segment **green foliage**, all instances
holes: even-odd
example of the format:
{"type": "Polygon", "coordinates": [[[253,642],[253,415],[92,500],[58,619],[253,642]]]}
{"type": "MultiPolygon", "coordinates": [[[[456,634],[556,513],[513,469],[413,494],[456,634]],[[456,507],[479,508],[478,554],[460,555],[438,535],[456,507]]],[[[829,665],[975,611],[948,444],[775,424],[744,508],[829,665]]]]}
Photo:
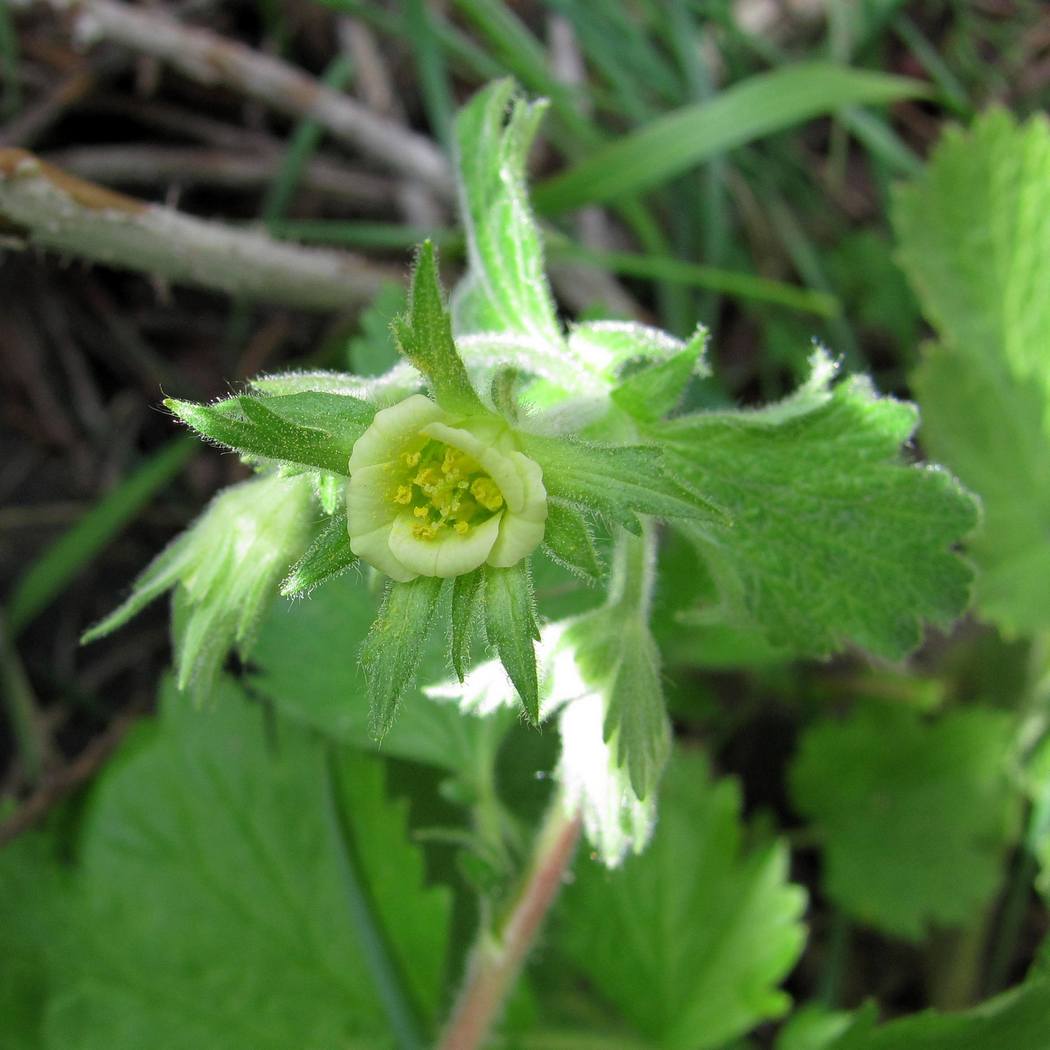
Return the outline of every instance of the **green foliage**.
{"type": "Polygon", "coordinates": [[[473,638],[484,604],[483,574],[481,568],[454,578],[452,589],[449,641],[451,663],[458,680],[462,683],[468,670],[473,638]]]}
{"type": "Polygon", "coordinates": [[[951,131],[942,139],[925,173],[898,193],[894,215],[902,262],[943,342],[928,350],[914,380],[924,413],[922,437],[927,449],[954,469],[981,496],[985,512],[981,529],[969,548],[981,571],[977,581],[977,605],[984,616],[1014,635],[1050,627],[1046,594],[1050,589],[1050,552],[1045,535],[1050,506],[1050,483],[1044,466],[1050,453],[1050,297],[1046,294],[1050,273],[1050,129],[1042,117],[1019,127],[1007,113],[993,110],[978,120],[969,133],[951,131]]]}
{"type": "Polygon", "coordinates": [[[480,411],[482,407],[453,341],[450,315],[445,307],[438,270],[436,252],[432,242],[425,241],[419,251],[413,272],[406,315],[394,322],[394,330],[400,351],[426,376],[436,401],[451,412],[473,413],[480,411]]]}
{"type": "Polygon", "coordinates": [[[530,209],[525,183],[525,169],[528,151],[547,106],[544,102],[529,103],[514,96],[515,86],[512,80],[501,80],[488,86],[474,96],[457,118],[455,130],[469,268],[466,278],[456,291],[453,303],[456,333],[481,332],[517,333],[557,345],[562,338],[543,265],[542,240],[530,209]]]}
{"type": "Polygon", "coordinates": [[[762,1021],[786,1013],[790,1000],[776,987],[797,960],[805,937],[799,920],[806,901],[802,890],[787,883],[787,853],[783,846],[772,843],[743,852],[739,789],[732,780],[710,781],[706,762],[696,755],[682,754],[672,762],[663,784],[660,821],[646,853],[626,861],[622,870],[611,874],[584,858],[577,865],[575,882],[566,891],[556,940],[581,975],[642,1034],[661,1047],[699,1049],[719,1046],[762,1021]]]}
{"type": "Polygon", "coordinates": [[[532,584],[526,562],[520,562],[515,567],[507,568],[482,567],[482,577],[485,633],[490,643],[495,649],[522,702],[526,714],[532,724],[537,725],[540,717],[537,666],[533,642],[540,637],[535,618],[532,584]]]}
{"type": "Polygon", "coordinates": [[[397,363],[398,353],[392,330],[393,323],[404,311],[407,302],[405,289],[398,284],[387,284],[382,287],[373,301],[362,313],[359,319],[360,333],[349,340],[347,348],[348,365],[353,373],[364,376],[380,376],[397,363]]]}
{"type": "Polygon", "coordinates": [[[344,515],[336,515],[325,523],[319,535],[303,555],[294,565],[281,585],[281,594],[285,596],[296,596],[311,591],[320,584],[341,575],[354,565],[357,560],[351,549],[344,515]]]}
{"type": "Polygon", "coordinates": [[[944,926],[970,924],[1000,884],[1004,852],[1016,829],[1017,799],[1006,774],[1012,746],[1012,723],[1007,714],[982,708],[958,709],[930,723],[911,710],[872,703],[858,709],[846,722],[826,720],[806,731],[790,775],[795,803],[812,822],[824,846],[826,890],[841,907],[860,920],[903,938],[921,939],[930,923],[944,926]]]}
{"type": "Polygon", "coordinates": [[[676,407],[696,369],[705,336],[700,336],[689,343],[685,349],[662,361],[652,364],[632,373],[613,390],[612,399],[616,405],[638,420],[645,422],[654,422],[668,414],[676,407]]]}
{"type": "Polygon", "coordinates": [[[553,499],[548,499],[548,515],[544,537],[544,549],[560,564],[584,578],[596,582],[601,578],[602,568],[586,518],[569,503],[553,499]]]}
{"type": "Polygon", "coordinates": [[[1050,979],[1030,981],[1011,991],[981,1004],[973,1009],[952,1014],[925,1013],[914,1017],[905,1018],[875,1028],[870,1017],[863,1018],[843,1035],[828,1046],[828,1050],[1006,1050],[1046,1050],[1046,1032],[1050,1029],[1050,979]]]}
{"type": "Polygon", "coordinates": [[[974,528],[977,518],[974,500],[944,471],[908,465],[899,451],[916,427],[915,407],[875,395],[869,382],[858,376],[831,387],[827,359],[818,359],[812,380],[793,397],[763,410],[714,412],[688,416],[651,428],[651,433],[669,448],[668,460],[686,481],[726,510],[732,523],[725,531],[690,530],[719,587],[723,619],[740,625],[757,624],[774,644],[805,655],[827,655],[852,641],[882,655],[897,659],[920,643],[922,619],[946,625],[966,606],[972,573],[951,548],[974,528]]]}
{"type": "Polygon", "coordinates": [[[203,437],[248,456],[304,467],[318,468],[346,475],[353,445],[371,422],[376,407],[353,397],[318,390],[263,397],[240,395],[207,406],[167,398],[163,404],[203,437]]]}
{"type": "Polygon", "coordinates": [[[372,734],[380,741],[393,724],[399,702],[414,680],[424,655],[426,642],[430,633],[444,579],[421,576],[408,583],[390,583],[378,615],[361,650],[361,664],[366,676],[371,707],[372,734]]]}
{"type": "MultiPolygon", "coordinates": [[[[86,814],[71,894],[80,918],[79,935],[50,966],[62,979],[48,991],[44,1046],[77,1050],[135,1050],[142,1047],[237,1050],[385,1043],[390,1022],[376,994],[377,961],[347,900],[347,877],[338,864],[337,830],[325,814],[330,804],[323,748],[314,738],[281,722],[268,733],[265,714],[227,683],[215,708],[202,714],[168,690],[160,722],[141,731],[100,785],[86,814]]],[[[405,976],[408,1005],[425,1023],[432,1023],[443,985],[449,901],[443,890],[424,889],[421,855],[406,841],[405,809],[386,800],[382,768],[359,754],[339,762],[338,803],[348,815],[353,841],[355,891],[368,900],[369,918],[388,936],[387,952],[405,976]]]]}

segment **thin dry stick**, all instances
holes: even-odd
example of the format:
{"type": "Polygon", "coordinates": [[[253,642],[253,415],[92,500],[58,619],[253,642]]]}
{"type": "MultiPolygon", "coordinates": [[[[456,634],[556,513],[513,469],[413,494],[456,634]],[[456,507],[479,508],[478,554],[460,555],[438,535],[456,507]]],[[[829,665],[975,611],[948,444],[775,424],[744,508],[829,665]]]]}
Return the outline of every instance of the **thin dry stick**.
{"type": "Polygon", "coordinates": [[[423,181],[445,199],[452,199],[454,188],[450,166],[443,153],[430,140],[371,111],[353,98],[320,84],[316,79],[280,60],[224,38],[208,30],[183,25],[148,7],[135,7],[112,0],[36,0],[56,12],[74,11],[77,36],[85,42],[108,40],[171,65],[190,78],[207,85],[224,84],[279,111],[300,119],[311,118],[326,128],[333,137],[377,159],[392,170],[423,181]]]}
{"type": "Polygon", "coordinates": [[[473,950],[464,987],[439,1046],[439,1050],[478,1050],[501,1011],[506,998],[543,921],[561,886],[572,858],[580,830],[580,816],[566,813],[562,798],[556,798],[538,837],[531,867],[507,920],[498,933],[483,929],[473,950]]]}
{"type": "Polygon", "coordinates": [[[0,214],[9,243],[13,233],[30,244],[114,266],[146,272],[168,280],[313,310],[337,310],[370,301],[385,281],[400,280],[401,271],[371,263],[349,253],[307,248],[274,240],[264,234],[197,219],[166,207],[145,203],[72,176],[20,149],[0,149],[0,214]]]}

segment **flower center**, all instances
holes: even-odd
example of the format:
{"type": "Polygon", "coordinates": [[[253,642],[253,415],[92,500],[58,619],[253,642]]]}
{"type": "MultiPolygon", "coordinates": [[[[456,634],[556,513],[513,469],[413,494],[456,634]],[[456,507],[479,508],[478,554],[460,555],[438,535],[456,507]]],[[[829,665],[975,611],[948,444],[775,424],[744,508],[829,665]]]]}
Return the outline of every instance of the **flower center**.
{"type": "Polygon", "coordinates": [[[435,539],[448,528],[462,536],[467,535],[472,529],[490,518],[504,506],[501,489],[472,457],[455,448],[437,440],[420,437],[406,448],[399,456],[390,497],[394,503],[410,511],[415,520],[411,533],[418,539],[435,539]]]}

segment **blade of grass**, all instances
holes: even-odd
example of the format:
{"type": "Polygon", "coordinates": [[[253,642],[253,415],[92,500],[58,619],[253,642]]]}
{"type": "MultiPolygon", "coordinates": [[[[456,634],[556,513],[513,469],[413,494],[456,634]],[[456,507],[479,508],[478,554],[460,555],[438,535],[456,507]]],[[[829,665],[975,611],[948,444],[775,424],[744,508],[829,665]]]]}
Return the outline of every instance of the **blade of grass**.
{"type": "Polygon", "coordinates": [[[43,771],[47,742],[38,714],[36,701],[22,663],[10,637],[3,610],[0,610],[0,690],[12,729],[25,778],[31,784],[37,784],[43,771]]]}
{"type": "Polygon", "coordinates": [[[936,49],[906,14],[900,14],[893,23],[893,29],[937,86],[947,107],[960,116],[968,117],[974,112],[964,87],[936,49]]]}
{"type": "Polygon", "coordinates": [[[896,133],[890,125],[878,115],[864,109],[851,108],[842,110],[839,115],[844,125],[868,150],[878,161],[882,161],[893,175],[915,176],[923,167],[921,160],[896,133]]]}
{"type": "Polygon", "coordinates": [[[105,496],[72,527],[42,553],[16,581],[7,604],[9,636],[14,639],[137,514],[142,507],[179,472],[198,447],[195,439],[183,436],[171,441],[149,457],[142,465],[105,496]]]}
{"type": "Polygon", "coordinates": [[[0,2],[0,75],[3,81],[3,93],[0,99],[0,114],[6,117],[14,115],[21,108],[22,102],[21,84],[19,77],[19,53],[17,36],[12,22],[9,5],[0,2]]]}
{"type": "Polygon", "coordinates": [[[593,151],[582,162],[535,188],[534,202],[541,211],[552,213],[641,192],[730,149],[845,106],[886,103],[904,98],[928,95],[928,87],[917,80],[820,63],[804,63],[754,76],[722,92],[710,102],[687,106],[662,117],[642,129],[593,151]]]}
{"type": "MultiPolygon", "coordinates": [[[[307,164],[315,153],[324,135],[324,128],[318,122],[308,119],[300,122],[291,137],[280,168],[269,188],[262,207],[262,219],[268,227],[285,215],[307,164]]],[[[341,90],[349,83],[352,73],[352,65],[347,55],[339,55],[329,65],[324,72],[322,79],[324,85],[334,90],[341,90]]]]}
{"type": "Polygon", "coordinates": [[[836,317],[840,311],[838,300],[828,291],[801,287],[760,277],[752,274],[691,263],[668,256],[614,251],[598,251],[564,243],[555,243],[548,247],[553,258],[566,258],[600,267],[621,275],[659,280],[701,288],[739,298],[779,305],[828,318],[836,317]]]}
{"type": "Polygon", "coordinates": [[[277,237],[301,241],[305,243],[337,245],[362,248],[400,248],[413,247],[428,239],[447,252],[462,252],[463,236],[458,230],[408,226],[392,223],[348,222],[325,220],[283,220],[272,224],[271,233],[277,237]]]}
{"type": "Polygon", "coordinates": [[[450,150],[452,139],[451,131],[455,108],[441,43],[434,29],[433,13],[425,0],[405,0],[405,27],[415,58],[425,110],[432,130],[446,150],[450,150]]]}

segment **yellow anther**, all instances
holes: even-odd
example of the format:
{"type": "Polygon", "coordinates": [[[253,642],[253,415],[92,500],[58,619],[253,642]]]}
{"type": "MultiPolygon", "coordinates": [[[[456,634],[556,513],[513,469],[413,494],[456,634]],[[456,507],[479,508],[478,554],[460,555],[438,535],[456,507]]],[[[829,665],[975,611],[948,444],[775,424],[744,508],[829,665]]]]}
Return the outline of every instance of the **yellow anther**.
{"type": "Polygon", "coordinates": [[[401,458],[407,466],[412,467],[416,466],[420,461],[421,455],[420,451],[416,451],[403,453],[401,458]]]}
{"type": "Polygon", "coordinates": [[[424,519],[424,520],[428,518],[428,508],[422,506],[413,507],[413,515],[418,518],[424,519]]]}
{"type": "Polygon", "coordinates": [[[448,474],[455,472],[458,474],[457,468],[462,459],[462,453],[450,447],[446,449],[441,469],[443,473],[448,474]]]}
{"type": "Polygon", "coordinates": [[[411,500],[411,487],[407,485],[399,485],[394,496],[394,501],[399,504],[408,504],[411,500]]]}
{"type": "Polygon", "coordinates": [[[428,466],[419,471],[414,479],[414,483],[418,485],[426,491],[432,491],[440,479],[437,472],[433,467],[428,466]]]}
{"type": "Polygon", "coordinates": [[[497,485],[489,477],[478,478],[471,484],[470,491],[478,502],[488,510],[495,511],[503,506],[503,497],[497,485]]]}
{"type": "Polygon", "coordinates": [[[454,528],[457,534],[464,535],[468,532],[470,527],[468,523],[464,521],[455,521],[454,528]]]}

